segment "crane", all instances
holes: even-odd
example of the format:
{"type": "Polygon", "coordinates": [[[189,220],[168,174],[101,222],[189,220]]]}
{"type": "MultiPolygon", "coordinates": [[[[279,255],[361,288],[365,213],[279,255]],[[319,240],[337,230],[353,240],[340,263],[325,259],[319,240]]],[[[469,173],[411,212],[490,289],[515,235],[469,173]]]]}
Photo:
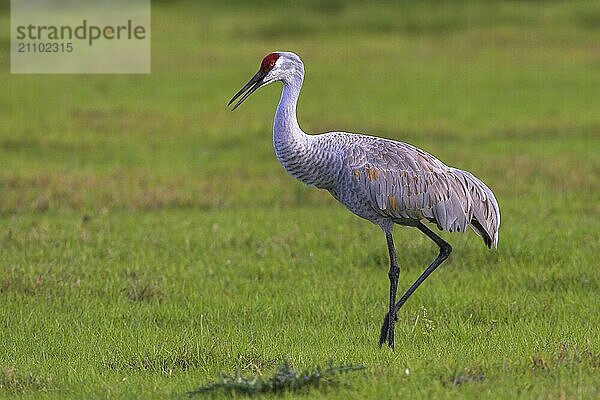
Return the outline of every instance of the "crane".
{"type": "Polygon", "coordinates": [[[484,183],[469,172],[447,166],[429,153],[409,144],[378,137],[342,132],[332,132],[310,135],[302,131],[297,121],[296,105],[304,78],[304,65],[299,56],[291,52],[278,51],[266,55],[262,60],[259,71],[235,94],[228,104],[234,110],[256,90],[277,81],[283,82],[282,94],[274,117],[273,142],[277,158],[289,174],[308,185],[326,190],[353,213],[379,226],[385,232],[389,256],[389,306],[381,327],[379,346],[386,342],[390,348],[394,348],[394,328],[398,311],[417,288],[451,253],[452,247],[425,224],[433,223],[442,231],[463,232],[469,227],[482,238],[488,248],[497,248],[500,219],[499,207],[493,193],[484,183]],[[396,296],[400,270],[392,235],[394,224],[417,228],[439,247],[439,254],[396,303],[396,296]]]}

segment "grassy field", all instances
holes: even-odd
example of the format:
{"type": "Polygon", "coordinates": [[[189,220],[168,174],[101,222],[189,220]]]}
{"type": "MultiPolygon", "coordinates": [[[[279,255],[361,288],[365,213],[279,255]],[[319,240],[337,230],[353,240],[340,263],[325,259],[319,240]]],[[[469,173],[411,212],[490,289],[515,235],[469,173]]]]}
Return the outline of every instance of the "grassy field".
{"type": "MultiPolygon", "coordinates": [[[[214,379],[220,371],[267,375],[284,360],[301,369],[329,362],[363,364],[367,369],[340,377],[340,385],[311,392],[309,398],[600,398],[600,268],[600,2],[481,2],[425,3],[265,2],[252,6],[154,2],[152,75],[8,75],[9,29],[0,30],[0,340],[0,397],[43,398],[183,398],[186,392],[214,379]],[[385,238],[378,228],[350,214],[327,193],[303,186],[287,175],[274,156],[271,138],[272,117],[281,90],[278,84],[262,90],[232,114],[224,105],[257,69],[262,55],[274,50],[293,50],[304,59],[307,75],[299,106],[300,125],[308,132],[339,130],[368,133],[406,141],[428,150],[448,164],[473,171],[495,191],[502,211],[499,250],[490,253],[476,235],[440,234],[455,247],[451,258],[423,284],[400,312],[396,330],[396,351],[376,347],[380,324],[387,308],[388,266],[385,238]]],[[[401,268],[399,291],[403,291],[438,253],[434,244],[411,229],[398,227],[395,234],[401,268]]],[[[9,13],[0,13],[0,25],[8,27],[9,13]]]]}

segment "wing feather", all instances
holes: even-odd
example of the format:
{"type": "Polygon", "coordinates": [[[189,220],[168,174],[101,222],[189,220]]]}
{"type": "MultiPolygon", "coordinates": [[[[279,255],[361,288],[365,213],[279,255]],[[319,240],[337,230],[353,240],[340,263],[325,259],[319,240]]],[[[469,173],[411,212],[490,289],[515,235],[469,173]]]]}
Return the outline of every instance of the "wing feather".
{"type": "Polygon", "coordinates": [[[447,166],[431,155],[409,144],[368,136],[354,135],[358,137],[345,153],[344,165],[351,170],[358,189],[366,195],[368,202],[374,211],[384,217],[395,219],[412,219],[419,220],[425,218],[435,221],[439,228],[443,230],[464,232],[469,225],[482,237],[488,246],[497,245],[497,235],[500,218],[497,203],[490,189],[470,173],[447,166]],[[477,230],[475,219],[482,228],[477,230]]]}

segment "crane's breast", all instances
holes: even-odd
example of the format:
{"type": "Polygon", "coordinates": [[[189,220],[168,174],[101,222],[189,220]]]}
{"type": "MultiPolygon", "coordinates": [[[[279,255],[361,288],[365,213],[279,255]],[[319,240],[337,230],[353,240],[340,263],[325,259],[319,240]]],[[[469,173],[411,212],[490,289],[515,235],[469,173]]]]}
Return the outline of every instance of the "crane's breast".
{"type": "Polygon", "coordinates": [[[335,183],[339,175],[341,168],[341,159],[336,147],[336,142],[324,135],[303,135],[305,136],[292,137],[276,140],[274,140],[275,151],[278,159],[289,174],[306,184],[324,189],[330,189],[335,183]]]}

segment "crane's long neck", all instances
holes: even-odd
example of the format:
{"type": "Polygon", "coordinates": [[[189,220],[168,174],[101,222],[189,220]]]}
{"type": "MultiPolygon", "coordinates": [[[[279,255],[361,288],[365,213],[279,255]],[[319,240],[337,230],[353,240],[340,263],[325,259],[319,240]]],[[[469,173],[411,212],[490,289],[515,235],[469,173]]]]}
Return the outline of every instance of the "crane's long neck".
{"type": "Polygon", "coordinates": [[[296,71],[291,77],[283,80],[283,91],[275,115],[273,131],[273,141],[276,154],[278,159],[287,171],[296,178],[307,184],[323,188],[329,188],[338,174],[330,168],[333,155],[317,143],[316,136],[304,134],[298,123],[296,113],[296,107],[303,80],[303,71],[296,71]]]}
{"type": "Polygon", "coordinates": [[[305,143],[307,139],[307,135],[300,128],[297,120],[296,107],[302,83],[303,77],[299,74],[290,79],[283,81],[283,91],[275,115],[273,133],[274,145],[279,158],[279,150],[284,151],[292,151],[293,147],[301,145],[305,143]]]}

